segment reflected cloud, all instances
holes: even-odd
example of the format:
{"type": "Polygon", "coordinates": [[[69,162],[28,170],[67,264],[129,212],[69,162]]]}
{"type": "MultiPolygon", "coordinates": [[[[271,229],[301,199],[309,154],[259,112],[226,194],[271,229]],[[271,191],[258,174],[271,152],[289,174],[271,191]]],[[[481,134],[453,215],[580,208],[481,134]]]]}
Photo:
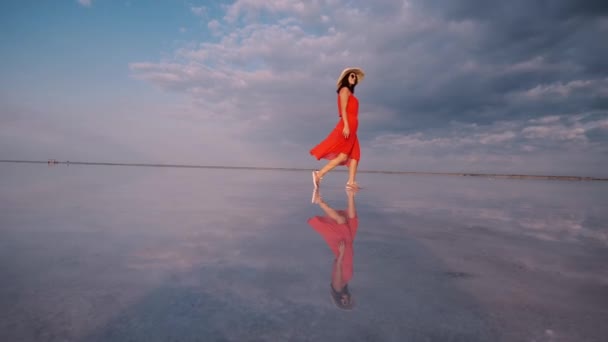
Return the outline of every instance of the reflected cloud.
{"type": "MultiPolygon", "coordinates": [[[[444,222],[457,222],[463,228],[487,227],[493,231],[520,236],[523,235],[547,241],[573,242],[583,244],[591,241],[608,247],[608,232],[599,203],[605,199],[586,193],[581,188],[569,194],[559,188],[557,183],[530,183],[498,182],[489,180],[482,182],[483,186],[473,186],[469,189],[454,188],[454,192],[450,191],[448,186],[425,190],[415,195],[382,200],[383,205],[377,210],[398,220],[403,218],[398,215],[406,213],[412,217],[429,218],[444,222]]],[[[414,186],[409,188],[410,194],[418,191],[414,186]]],[[[456,185],[450,181],[444,184],[456,185]]]]}
{"type": "Polygon", "coordinates": [[[351,192],[322,200],[320,192],[313,193],[314,206],[300,205],[310,200],[309,181],[296,181],[292,172],[250,172],[218,170],[112,167],[49,167],[45,164],[2,166],[0,181],[0,267],[6,275],[0,282],[4,295],[1,308],[0,340],[25,341],[45,339],[98,341],[131,340],[191,340],[204,335],[206,340],[247,340],[256,335],[267,341],[300,340],[318,341],[364,339],[378,341],[443,340],[484,341],[537,339],[547,328],[560,340],[576,341],[608,335],[603,319],[608,305],[605,294],[608,287],[607,248],[597,240],[607,234],[606,184],[577,182],[506,181],[461,177],[362,175],[367,186],[363,197],[351,192]],[[344,317],[337,309],[365,308],[344,317]],[[361,212],[364,227],[374,226],[357,237],[361,212]],[[354,277],[354,242],[357,238],[357,273],[354,277]]]}
{"type": "Polygon", "coordinates": [[[331,274],[330,287],[331,298],[337,307],[344,310],[352,310],[354,306],[354,301],[351,293],[349,289],[349,284],[353,277],[354,269],[354,242],[358,228],[359,220],[356,209],[355,197],[356,191],[352,190],[346,190],[347,208],[344,210],[335,209],[321,198],[319,189],[313,190],[313,203],[318,205],[325,215],[312,216],[306,221],[324,240],[334,255],[331,274]]]}

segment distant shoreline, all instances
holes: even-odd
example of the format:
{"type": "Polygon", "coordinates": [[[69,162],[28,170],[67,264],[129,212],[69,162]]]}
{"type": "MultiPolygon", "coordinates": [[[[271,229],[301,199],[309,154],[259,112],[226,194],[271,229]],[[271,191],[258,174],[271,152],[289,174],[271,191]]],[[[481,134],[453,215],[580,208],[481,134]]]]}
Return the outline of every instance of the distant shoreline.
{"type": "MultiPolygon", "coordinates": [[[[52,159],[47,161],[21,160],[0,160],[3,163],[28,163],[54,165],[90,165],[113,166],[159,167],[182,168],[219,169],[261,170],[290,171],[309,171],[312,169],[302,168],[259,167],[237,166],[214,166],[198,165],[176,164],[131,163],[94,162],[72,161],[57,161],[52,159]]],[[[395,171],[359,170],[359,173],[393,174],[408,175],[433,175],[471,177],[479,177],[503,179],[524,179],[547,180],[587,181],[608,181],[608,178],[600,177],[572,176],[533,175],[521,174],[507,174],[477,173],[439,172],[395,171]]],[[[335,170],[339,172],[346,172],[346,170],[335,170]]]]}

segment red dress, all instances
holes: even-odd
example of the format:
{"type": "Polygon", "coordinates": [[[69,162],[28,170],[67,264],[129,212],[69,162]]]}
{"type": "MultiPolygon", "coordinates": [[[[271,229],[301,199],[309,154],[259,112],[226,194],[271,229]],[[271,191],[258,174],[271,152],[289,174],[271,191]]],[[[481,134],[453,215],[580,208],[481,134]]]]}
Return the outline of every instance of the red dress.
{"type": "Polygon", "coordinates": [[[332,218],[325,216],[316,216],[309,219],[308,224],[323,237],[335,256],[332,269],[332,280],[336,271],[336,263],[339,252],[338,246],[341,240],[345,240],[345,248],[342,266],[342,279],[346,284],[350,281],[353,275],[353,244],[358,228],[358,217],[352,218],[348,218],[347,213],[342,210],[336,210],[339,214],[347,218],[346,223],[340,224],[332,218]]]}
{"type": "MultiPolygon", "coordinates": [[[[310,150],[310,154],[318,160],[322,158],[331,160],[337,157],[341,153],[347,154],[347,159],[338,165],[346,165],[352,159],[360,161],[360,148],[357,135],[358,123],[358,108],[359,106],[358,99],[351,93],[348,98],[346,109],[346,114],[349,122],[350,134],[348,138],[344,138],[343,133],[344,123],[339,113],[340,119],[333,130],[329,133],[327,137],[316,146],[310,150]]],[[[340,99],[338,94],[338,111],[340,114],[340,99]]]]}

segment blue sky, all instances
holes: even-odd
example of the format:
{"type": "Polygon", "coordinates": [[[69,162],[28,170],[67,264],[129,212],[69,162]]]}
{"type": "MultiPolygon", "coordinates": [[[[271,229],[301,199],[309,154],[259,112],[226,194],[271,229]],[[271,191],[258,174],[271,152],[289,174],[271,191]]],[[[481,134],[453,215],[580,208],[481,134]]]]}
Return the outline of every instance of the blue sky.
{"type": "Polygon", "coordinates": [[[63,1],[3,1],[0,5],[0,54],[0,159],[70,160],[122,162],[146,162],[319,168],[320,164],[307,153],[337,122],[335,80],[345,66],[361,66],[367,75],[356,91],[360,104],[361,169],[448,172],[496,172],[608,176],[608,47],[601,43],[608,34],[608,7],[604,2],[557,0],[547,3],[518,0],[506,3],[475,0],[365,1],[361,0],[275,1],[244,0],[220,2],[190,1],[67,0],[63,1]]]}

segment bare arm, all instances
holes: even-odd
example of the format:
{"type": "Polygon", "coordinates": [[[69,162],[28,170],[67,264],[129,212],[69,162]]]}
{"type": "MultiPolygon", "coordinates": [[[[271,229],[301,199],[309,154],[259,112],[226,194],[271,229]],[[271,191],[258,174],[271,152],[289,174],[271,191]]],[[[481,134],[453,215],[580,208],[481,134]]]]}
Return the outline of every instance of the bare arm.
{"type": "Polygon", "coordinates": [[[348,118],[346,110],[349,96],[350,96],[350,91],[348,88],[344,87],[340,90],[339,96],[340,100],[340,112],[343,120],[346,127],[349,127],[348,118]]]}
{"type": "Polygon", "coordinates": [[[336,271],[332,280],[332,285],[335,291],[341,291],[344,286],[344,284],[342,276],[342,266],[345,246],[344,245],[344,241],[341,241],[339,247],[339,255],[336,260],[336,271]]]}

